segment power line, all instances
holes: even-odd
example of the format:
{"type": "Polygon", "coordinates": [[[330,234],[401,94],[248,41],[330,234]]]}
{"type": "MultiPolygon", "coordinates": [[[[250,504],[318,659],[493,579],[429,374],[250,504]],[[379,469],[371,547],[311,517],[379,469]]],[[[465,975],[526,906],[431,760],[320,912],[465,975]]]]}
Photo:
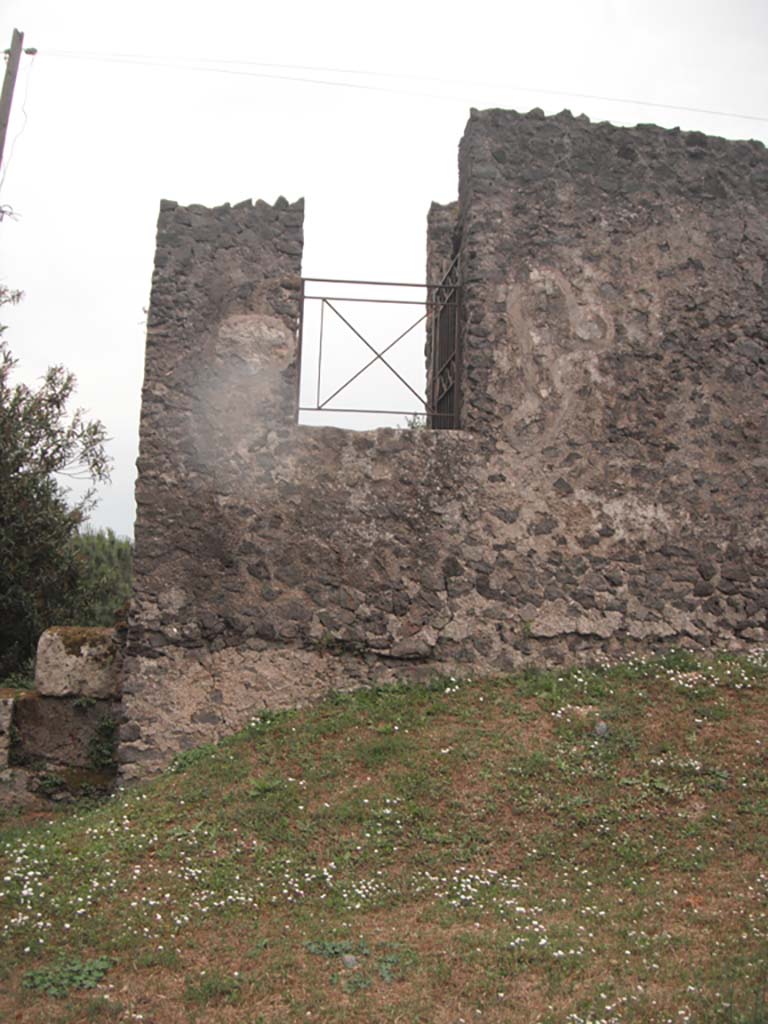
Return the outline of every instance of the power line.
{"type": "Polygon", "coordinates": [[[289,75],[279,75],[274,73],[241,71],[212,66],[200,66],[190,63],[172,63],[152,58],[108,56],[93,54],[83,54],[47,51],[48,56],[96,60],[108,63],[211,73],[215,73],[240,77],[247,77],[336,87],[394,94],[412,97],[416,96],[434,99],[454,99],[459,102],[461,97],[450,97],[361,83],[348,82],[289,75]]]}
{"type": "Polygon", "coordinates": [[[308,71],[317,74],[340,74],[399,80],[430,82],[449,85],[509,89],[513,91],[607,102],[768,123],[768,116],[763,116],[621,97],[617,97],[495,82],[449,79],[436,77],[359,69],[273,63],[250,60],[235,60],[223,58],[158,56],[135,54],[102,54],[85,51],[63,51],[51,50],[46,52],[49,56],[75,59],[98,60],[106,62],[224,74],[242,77],[252,77],[385,93],[434,99],[457,100],[461,98],[374,85],[366,83],[338,81],[300,76],[273,74],[275,70],[308,71]],[[236,67],[257,67],[274,70],[262,72],[235,70],[236,67]]]}

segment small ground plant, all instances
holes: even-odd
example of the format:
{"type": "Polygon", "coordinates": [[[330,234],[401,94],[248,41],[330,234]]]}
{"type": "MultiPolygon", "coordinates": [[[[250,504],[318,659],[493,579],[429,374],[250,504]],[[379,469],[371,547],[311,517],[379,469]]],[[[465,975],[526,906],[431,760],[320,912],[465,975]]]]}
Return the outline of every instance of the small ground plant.
{"type": "Polygon", "coordinates": [[[192,1005],[206,1006],[221,1003],[233,1004],[240,1001],[242,981],[236,976],[228,976],[219,971],[214,969],[210,973],[202,972],[198,978],[187,979],[184,996],[185,1002],[192,1005]]]}
{"type": "Polygon", "coordinates": [[[52,965],[28,971],[24,974],[22,983],[24,988],[39,991],[55,998],[63,998],[73,990],[85,990],[95,988],[104,977],[114,962],[106,956],[84,961],[78,958],[69,958],[63,957],[52,965]]]}

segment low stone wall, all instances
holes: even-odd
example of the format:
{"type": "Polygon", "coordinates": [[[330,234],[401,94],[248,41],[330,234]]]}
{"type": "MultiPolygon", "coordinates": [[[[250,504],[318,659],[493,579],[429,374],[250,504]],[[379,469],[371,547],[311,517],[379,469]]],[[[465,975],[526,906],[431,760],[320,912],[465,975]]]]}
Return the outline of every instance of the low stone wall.
{"type": "Polygon", "coordinates": [[[106,628],[53,627],[43,634],[38,643],[34,689],[0,693],[0,803],[24,803],[32,792],[60,796],[82,787],[103,788],[115,780],[117,732],[122,713],[120,690],[122,643],[119,631],[106,628]]]}
{"type": "Polygon", "coordinates": [[[89,769],[114,773],[116,737],[120,716],[120,702],[87,698],[51,698],[31,692],[20,694],[15,698],[13,720],[16,736],[13,748],[13,764],[50,770],[63,767],[89,769]]]}

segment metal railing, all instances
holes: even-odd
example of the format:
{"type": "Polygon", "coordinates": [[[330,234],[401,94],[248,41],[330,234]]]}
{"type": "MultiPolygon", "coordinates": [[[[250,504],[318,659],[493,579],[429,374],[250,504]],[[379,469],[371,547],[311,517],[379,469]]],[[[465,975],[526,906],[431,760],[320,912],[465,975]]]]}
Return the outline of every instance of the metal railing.
{"type": "Polygon", "coordinates": [[[460,420],[460,393],[462,360],[459,306],[459,266],[457,255],[451,263],[441,282],[434,290],[429,332],[427,385],[428,401],[431,409],[427,425],[437,429],[458,429],[460,420]]]}
{"type": "MultiPolygon", "coordinates": [[[[315,413],[364,414],[424,418],[429,427],[451,428],[458,426],[459,328],[458,304],[459,291],[455,261],[448,273],[439,283],[386,282],[348,279],[304,278],[302,282],[299,336],[299,412],[315,413]],[[384,368],[398,383],[398,390],[414,400],[416,407],[406,408],[373,407],[350,404],[331,404],[350,393],[350,387],[375,368],[384,368]],[[380,306],[419,307],[419,315],[382,348],[369,338],[370,330],[365,328],[344,304],[362,304],[380,306]],[[338,330],[367,349],[370,358],[359,368],[329,386],[324,385],[324,369],[327,356],[327,338],[329,323],[333,323],[338,330]],[[423,381],[417,382],[393,365],[392,352],[405,339],[412,340],[414,331],[422,324],[427,324],[426,369],[426,394],[423,381]],[[301,400],[302,361],[309,353],[310,329],[317,349],[317,359],[313,392],[314,405],[301,400]],[[406,289],[415,296],[421,289],[423,298],[386,297],[394,290],[406,289]],[[308,325],[309,303],[319,303],[319,315],[308,325]]],[[[348,368],[349,360],[342,355],[342,365],[348,368]]]]}

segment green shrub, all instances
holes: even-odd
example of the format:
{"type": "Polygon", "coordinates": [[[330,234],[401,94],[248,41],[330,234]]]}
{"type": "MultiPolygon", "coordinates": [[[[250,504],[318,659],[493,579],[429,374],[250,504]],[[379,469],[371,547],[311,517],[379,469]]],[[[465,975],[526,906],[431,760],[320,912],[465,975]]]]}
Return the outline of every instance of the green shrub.
{"type": "MultiPolygon", "coordinates": [[[[99,421],[86,421],[81,410],[67,411],[75,388],[75,377],[60,366],[50,367],[37,389],[11,381],[17,364],[0,336],[0,678],[17,671],[33,655],[40,632],[57,622],[62,602],[69,601],[79,577],[73,545],[78,530],[93,505],[92,488],[73,506],[59,479],[59,474],[78,475],[96,484],[109,479],[110,460],[105,450],[106,430],[99,421]]],[[[0,306],[15,296],[0,286],[0,306]]]]}
{"type": "Polygon", "coordinates": [[[79,532],[71,541],[71,556],[75,571],[75,579],[59,610],[58,625],[97,626],[110,626],[114,624],[116,613],[131,596],[133,546],[131,540],[117,537],[111,529],[79,532]]]}

